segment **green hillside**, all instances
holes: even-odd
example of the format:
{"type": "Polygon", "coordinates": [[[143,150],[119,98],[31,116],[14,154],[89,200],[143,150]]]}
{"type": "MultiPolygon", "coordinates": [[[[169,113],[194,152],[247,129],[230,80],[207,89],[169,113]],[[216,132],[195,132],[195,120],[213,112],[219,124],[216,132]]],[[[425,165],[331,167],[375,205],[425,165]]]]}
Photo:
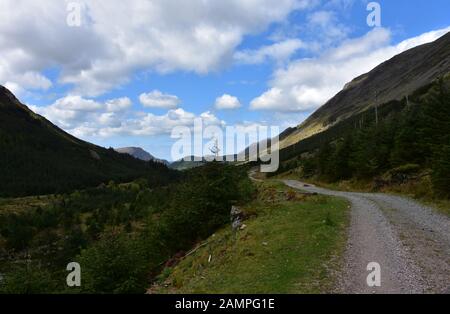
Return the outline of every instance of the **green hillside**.
{"type": "Polygon", "coordinates": [[[242,207],[249,219],[243,222],[247,227],[234,233],[230,226],[223,228],[207,239],[198,249],[176,263],[169,264],[159,277],[159,281],[150,289],[150,293],[257,293],[331,293],[336,285],[339,262],[344,250],[346,238],[346,228],[349,222],[348,203],[343,199],[314,195],[305,195],[291,189],[279,182],[267,181],[258,184],[258,198],[242,207]]]}
{"type": "Polygon", "coordinates": [[[412,180],[421,183],[414,193],[419,197],[426,195],[430,197],[450,197],[450,77],[447,75],[431,84],[412,93],[409,98],[381,105],[378,109],[378,124],[375,111],[370,109],[336,125],[321,133],[317,134],[281,151],[282,163],[277,173],[271,175],[294,171],[300,179],[311,178],[324,182],[336,182],[344,180],[357,180],[369,182],[374,189],[379,189],[386,185],[406,185],[412,180]]]}
{"type": "Polygon", "coordinates": [[[368,110],[373,110],[376,105],[394,103],[403,99],[419,89],[431,84],[438,78],[444,76],[450,72],[450,32],[434,42],[419,46],[406,51],[379,65],[371,71],[356,78],[350,82],[337,94],[315,112],[298,127],[290,129],[280,141],[280,147],[285,148],[311,136],[326,130],[348,119],[359,115],[368,110]]]}
{"type": "Polygon", "coordinates": [[[245,169],[216,163],[210,163],[206,166],[186,171],[181,179],[164,187],[150,188],[145,179],[123,184],[112,183],[93,188],[57,195],[0,200],[0,273],[3,279],[0,283],[0,294],[5,293],[144,293],[159,274],[164,264],[181,252],[189,250],[196,243],[206,238],[216,230],[229,222],[230,209],[233,204],[240,206],[254,198],[254,189],[245,169]],[[69,288],[66,284],[66,265],[72,261],[76,261],[83,265],[83,284],[81,288],[69,288]]]}
{"type": "Polygon", "coordinates": [[[106,149],[80,140],[66,133],[42,117],[34,113],[21,103],[5,87],[0,87],[0,197],[34,195],[66,192],[74,189],[95,186],[101,183],[106,183],[110,180],[122,182],[129,181],[139,177],[146,177],[152,185],[158,185],[168,181],[177,174],[159,163],[140,161],[130,156],[118,153],[111,149],[106,149]]]}

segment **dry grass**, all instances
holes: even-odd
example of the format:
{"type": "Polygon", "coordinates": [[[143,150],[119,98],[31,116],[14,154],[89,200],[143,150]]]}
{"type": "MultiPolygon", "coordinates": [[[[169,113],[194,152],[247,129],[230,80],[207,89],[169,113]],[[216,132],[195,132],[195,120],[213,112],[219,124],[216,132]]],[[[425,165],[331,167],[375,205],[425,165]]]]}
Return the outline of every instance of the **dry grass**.
{"type": "Polygon", "coordinates": [[[0,212],[7,213],[17,213],[36,208],[40,207],[44,207],[50,204],[54,200],[56,196],[50,195],[45,195],[41,196],[34,196],[18,198],[0,198],[0,212]]]}
{"type": "Polygon", "coordinates": [[[440,213],[450,216],[450,200],[441,198],[435,195],[432,189],[432,184],[429,176],[423,176],[418,179],[409,181],[400,185],[388,185],[378,190],[374,190],[373,180],[346,180],[333,183],[328,183],[315,179],[309,179],[301,178],[298,173],[294,171],[286,172],[275,177],[278,179],[289,179],[298,180],[333,190],[344,191],[369,192],[378,192],[409,197],[419,202],[432,208],[440,213]]]}

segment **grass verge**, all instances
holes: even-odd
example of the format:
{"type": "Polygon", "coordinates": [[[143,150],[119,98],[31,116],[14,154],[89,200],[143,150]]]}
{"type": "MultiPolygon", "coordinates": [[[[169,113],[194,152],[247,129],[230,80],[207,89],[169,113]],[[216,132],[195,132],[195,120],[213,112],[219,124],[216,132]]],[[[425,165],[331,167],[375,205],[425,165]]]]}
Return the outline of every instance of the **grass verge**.
{"type": "Polygon", "coordinates": [[[209,238],[202,247],[189,256],[184,258],[174,268],[165,268],[157,284],[150,289],[150,293],[290,293],[325,293],[333,291],[337,273],[346,242],[346,230],[349,219],[347,202],[342,199],[316,195],[305,195],[274,181],[259,183],[259,198],[242,209],[252,218],[245,221],[246,228],[235,233],[227,226],[209,238]]]}
{"type": "Polygon", "coordinates": [[[429,207],[440,213],[450,217],[450,200],[436,196],[434,192],[433,193],[431,178],[428,176],[424,176],[419,179],[409,181],[400,185],[387,185],[378,190],[374,191],[374,185],[372,180],[359,180],[353,179],[329,183],[319,180],[311,178],[302,178],[298,172],[292,171],[280,174],[275,177],[277,179],[287,179],[298,180],[333,190],[352,192],[378,192],[390,194],[412,198],[420,203],[429,207]]]}

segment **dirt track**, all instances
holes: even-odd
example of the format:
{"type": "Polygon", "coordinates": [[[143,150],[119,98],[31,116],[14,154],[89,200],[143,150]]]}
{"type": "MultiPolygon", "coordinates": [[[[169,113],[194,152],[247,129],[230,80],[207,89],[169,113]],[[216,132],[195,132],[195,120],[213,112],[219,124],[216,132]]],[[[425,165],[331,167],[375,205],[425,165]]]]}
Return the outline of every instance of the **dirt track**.
{"type": "Polygon", "coordinates": [[[335,191],[317,187],[292,180],[284,180],[285,184],[291,187],[309,192],[342,197],[350,201],[352,205],[350,226],[344,264],[340,280],[337,288],[338,293],[450,293],[450,219],[435,212],[431,209],[407,198],[378,193],[360,193],[335,191]],[[366,279],[370,272],[366,266],[373,261],[381,265],[381,287],[368,287],[366,279]]]}

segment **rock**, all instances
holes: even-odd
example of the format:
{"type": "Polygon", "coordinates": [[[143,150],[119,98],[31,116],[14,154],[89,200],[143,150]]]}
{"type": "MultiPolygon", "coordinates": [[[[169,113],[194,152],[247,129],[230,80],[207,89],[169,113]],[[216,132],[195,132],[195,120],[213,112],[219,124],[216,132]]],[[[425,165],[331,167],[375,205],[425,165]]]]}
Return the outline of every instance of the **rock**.
{"type": "Polygon", "coordinates": [[[240,219],[238,219],[232,222],[232,228],[235,232],[236,231],[241,228],[242,223],[240,219]]]}
{"type": "Polygon", "coordinates": [[[242,210],[238,207],[236,206],[232,206],[230,214],[232,220],[233,222],[233,218],[238,217],[242,217],[243,215],[243,214],[242,210]]]}
{"type": "Polygon", "coordinates": [[[230,214],[230,219],[232,224],[232,228],[235,232],[236,231],[240,229],[242,225],[242,221],[244,217],[243,211],[238,207],[236,206],[232,206],[230,214]]]}
{"type": "Polygon", "coordinates": [[[240,230],[243,230],[247,228],[247,225],[246,224],[242,224],[240,227],[240,230]]]}
{"type": "Polygon", "coordinates": [[[90,150],[90,154],[93,159],[97,160],[101,160],[101,158],[99,154],[95,151],[94,150],[90,150]]]}
{"type": "Polygon", "coordinates": [[[262,242],[263,247],[264,246],[267,246],[269,244],[266,242],[262,242]]]}

